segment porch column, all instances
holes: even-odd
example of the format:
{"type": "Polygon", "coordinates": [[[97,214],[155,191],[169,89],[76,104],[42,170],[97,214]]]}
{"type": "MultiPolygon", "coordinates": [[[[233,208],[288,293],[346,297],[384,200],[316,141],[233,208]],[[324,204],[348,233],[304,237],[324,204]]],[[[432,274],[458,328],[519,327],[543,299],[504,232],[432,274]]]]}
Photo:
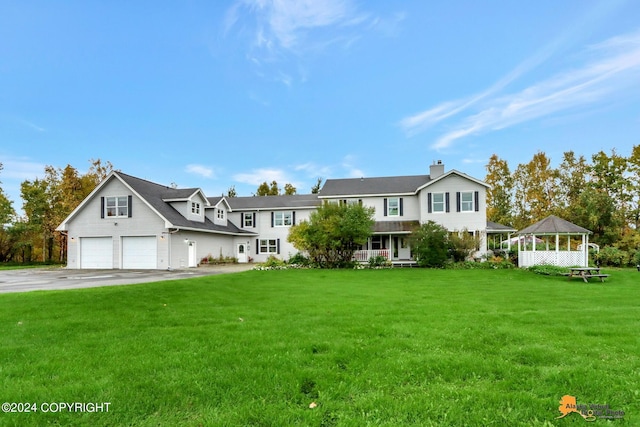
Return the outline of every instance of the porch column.
{"type": "Polygon", "coordinates": [[[559,256],[560,258],[559,251],[559,243],[560,239],[559,238],[559,234],[556,234],[555,251],[555,256],[556,258],[555,265],[559,265],[559,256]]]}

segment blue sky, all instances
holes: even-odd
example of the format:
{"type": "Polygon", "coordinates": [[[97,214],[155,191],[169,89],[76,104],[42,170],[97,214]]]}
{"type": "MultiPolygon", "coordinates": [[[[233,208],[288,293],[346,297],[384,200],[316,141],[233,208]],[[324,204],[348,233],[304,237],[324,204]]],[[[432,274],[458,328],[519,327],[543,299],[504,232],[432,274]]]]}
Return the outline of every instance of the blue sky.
{"type": "Polygon", "coordinates": [[[45,164],[61,168],[69,164],[85,172],[91,159],[107,160],[124,172],[164,184],[202,188],[207,196],[221,195],[234,185],[239,195],[250,196],[262,181],[294,184],[300,193],[308,193],[318,177],[327,178],[424,174],[433,161],[442,159],[447,170],[456,169],[483,180],[488,159],[494,153],[508,161],[512,170],[544,150],[556,166],[568,149],[588,157],[600,150],[628,155],[640,139],[640,2],[629,0],[450,1],[254,0],[232,1],[1,1],[0,6],[0,160],[4,165],[0,182],[18,210],[20,181],[42,177],[45,164]]]}

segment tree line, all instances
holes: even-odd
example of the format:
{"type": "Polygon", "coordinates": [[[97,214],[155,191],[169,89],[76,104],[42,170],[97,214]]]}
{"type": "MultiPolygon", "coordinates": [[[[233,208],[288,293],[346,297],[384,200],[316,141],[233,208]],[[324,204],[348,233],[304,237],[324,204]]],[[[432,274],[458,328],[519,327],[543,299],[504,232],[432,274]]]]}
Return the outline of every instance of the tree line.
{"type": "Polygon", "coordinates": [[[521,229],[553,214],[592,231],[590,240],[602,246],[612,246],[626,251],[637,252],[640,242],[640,145],[635,145],[627,155],[620,154],[614,149],[609,153],[600,150],[588,159],[571,151],[564,152],[561,163],[555,168],[551,167],[551,159],[543,152],[537,152],[528,163],[519,164],[512,170],[507,161],[494,154],[488,162],[485,182],[491,186],[487,193],[487,216],[488,220],[521,229]]]}
{"type": "MultiPolygon", "coordinates": [[[[59,262],[66,259],[66,236],[55,231],[56,227],[70,214],[113,169],[112,163],[92,159],[88,171],[83,174],[69,164],[64,168],[44,167],[44,177],[22,181],[20,189],[24,215],[17,215],[12,203],[0,186],[0,262],[8,262],[29,263],[37,261],[50,262],[59,262]]],[[[0,173],[3,166],[0,162],[0,173]]]]}

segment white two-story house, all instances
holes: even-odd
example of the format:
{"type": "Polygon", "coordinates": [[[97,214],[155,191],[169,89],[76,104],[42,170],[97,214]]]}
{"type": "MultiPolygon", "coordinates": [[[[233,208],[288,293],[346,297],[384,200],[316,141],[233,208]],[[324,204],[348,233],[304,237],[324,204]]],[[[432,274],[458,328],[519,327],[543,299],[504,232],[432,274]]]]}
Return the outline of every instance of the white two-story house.
{"type": "Polygon", "coordinates": [[[451,232],[468,232],[480,238],[479,253],[486,253],[486,191],[488,187],[486,183],[454,170],[445,173],[443,163],[439,161],[430,166],[430,173],[425,175],[343,179],[328,179],[319,194],[321,200],[357,203],[375,208],[375,223],[373,233],[366,247],[356,253],[356,259],[360,261],[368,261],[370,257],[381,255],[393,261],[411,260],[411,254],[408,238],[414,228],[430,220],[436,222],[451,232]]]}
{"type": "Polygon", "coordinates": [[[452,232],[467,231],[481,237],[480,253],[486,251],[486,210],[485,199],[487,184],[454,170],[445,173],[443,164],[439,162],[430,167],[429,175],[347,179],[328,179],[319,194],[252,197],[208,197],[198,188],[181,189],[165,186],[119,172],[113,172],[57,227],[67,238],[67,268],[89,269],[173,269],[197,266],[204,257],[236,257],[239,262],[263,262],[270,256],[287,259],[298,252],[287,240],[289,228],[305,219],[323,202],[358,203],[375,208],[375,225],[371,239],[355,256],[358,261],[367,261],[372,255],[383,255],[392,260],[410,260],[411,254],[407,238],[413,228],[429,220],[437,222],[452,232]]]}

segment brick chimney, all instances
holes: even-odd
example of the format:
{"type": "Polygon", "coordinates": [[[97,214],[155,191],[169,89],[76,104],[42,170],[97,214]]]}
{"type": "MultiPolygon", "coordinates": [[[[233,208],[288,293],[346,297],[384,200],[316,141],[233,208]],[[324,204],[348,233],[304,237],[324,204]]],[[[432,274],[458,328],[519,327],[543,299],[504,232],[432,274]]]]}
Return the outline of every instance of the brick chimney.
{"type": "Polygon", "coordinates": [[[431,179],[435,179],[439,177],[444,174],[444,165],[441,160],[437,160],[437,162],[435,162],[431,165],[430,166],[430,177],[431,179]]]}

